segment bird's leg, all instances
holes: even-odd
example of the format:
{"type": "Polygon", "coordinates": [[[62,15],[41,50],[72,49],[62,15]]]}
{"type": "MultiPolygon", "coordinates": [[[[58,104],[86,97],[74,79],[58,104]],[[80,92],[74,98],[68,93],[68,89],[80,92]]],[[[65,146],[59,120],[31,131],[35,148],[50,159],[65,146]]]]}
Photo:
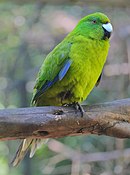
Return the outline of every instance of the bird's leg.
{"type": "Polygon", "coordinates": [[[62,95],[61,99],[61,103],[63,107],[65,104],[63,102],[64,98],[65,100],[66,92],[62,95]]]}
{"type": "Polygon", "coordinates": [[[73,109],[79,110],[81,113],[81,117],[83,117],[85,111],[84,110],[82,106],[77,102],[72,102],[74,103],[64,104],[62,105],[65,106],[70,106],[75,108],[73,109]]]}
{"type": "Polygon", "coordinates": [[[85,112],[83,108],[78,102],[76,102],[72,103],[72,104],[77,111],[78,109],[81,113],[81,117],[83,117],[84,113],[85,112]]]}

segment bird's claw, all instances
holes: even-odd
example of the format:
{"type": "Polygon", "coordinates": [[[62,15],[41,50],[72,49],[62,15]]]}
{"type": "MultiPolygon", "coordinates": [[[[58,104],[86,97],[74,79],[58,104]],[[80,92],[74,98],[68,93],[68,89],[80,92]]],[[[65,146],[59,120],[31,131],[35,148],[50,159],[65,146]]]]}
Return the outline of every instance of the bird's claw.
{"type": "Polygon", "coordinates": [[[81,117],[83,117],[85,111],[84,110],[82,106],[77,102],[75,102],[71,103],[62,105],[67,107],[68,106],[69,107],[70,106],[77,110],[79,110],[81,113],[81,117]]]}
{"type": "Polygon", "coordinates": [[[77,111],[78,109],[81,113],[81,117],[83,117],[85,111],[84,110],[82,106],[77,102],[75,102],[74,106],[77,111]]]}

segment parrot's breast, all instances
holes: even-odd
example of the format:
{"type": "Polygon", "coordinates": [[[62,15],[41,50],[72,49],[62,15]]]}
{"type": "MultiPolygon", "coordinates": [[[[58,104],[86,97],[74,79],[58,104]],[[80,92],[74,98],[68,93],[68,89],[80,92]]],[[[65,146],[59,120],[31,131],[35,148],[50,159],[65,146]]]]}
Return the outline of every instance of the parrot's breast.
{"type": "Polygon", "coordinates": [[[102,71],[108,52],[109,47],[109,43],[107,42],[102,43],[101,41],[96,41],[94,40],[90,42],[91,41],[85,40],[81,42],[79,40],[73,47],[72,47],[70,55],[73,61],[73,63],[69,72],[68,73],[68,80],[70,74],[73,78],[72,85],[73,83],[72,95],[73,93],[73,100],[80,102],[86,99],[86,98],[94,87],[102,71]],[[79,42],[80,42],[79,48],[78,45],[79,42]]]}

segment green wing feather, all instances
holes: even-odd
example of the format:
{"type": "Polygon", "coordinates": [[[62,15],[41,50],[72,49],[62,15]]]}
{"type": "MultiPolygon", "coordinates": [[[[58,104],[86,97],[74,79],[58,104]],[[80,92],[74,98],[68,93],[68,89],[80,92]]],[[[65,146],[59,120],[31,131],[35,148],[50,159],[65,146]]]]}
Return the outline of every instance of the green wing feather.
{"type": "Polygon", "coordinates": [[[47,81],[51,81],[55,78],[62,68],[65,62],[69,57],[69,55],[72,43],[67,42],[63,43],[64,41],[58,45],[53,50],[53,51],[48,54],[43,63],[41,67],[37,77],[35,87],[34,85],[34,90],[33,97],[31,103],[32,104],[36,101],[39,96],[38,94],[41,90],[41,89],[45,84],[47,81]]]}

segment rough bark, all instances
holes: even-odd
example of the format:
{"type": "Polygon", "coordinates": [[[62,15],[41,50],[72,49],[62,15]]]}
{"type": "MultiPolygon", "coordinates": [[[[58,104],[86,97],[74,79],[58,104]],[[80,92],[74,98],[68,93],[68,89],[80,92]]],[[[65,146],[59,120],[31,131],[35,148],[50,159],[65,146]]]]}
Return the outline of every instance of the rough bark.
{"type": "Polygon", "coordinates": [[[130,98],[121,100],[100,104],[89,106],[84,106],[85,113],[83,117],[81,117],[81,113],[72,108],[68,107],[32,107],[28,108],[10,109],[6,109],[0,110],[0,140],[10,140],[23,138],[28,137],[52,138],[57,138],[67,136],[73,136],[90,134],[105,135],[120,138],[130,138],[130,98]]]}

